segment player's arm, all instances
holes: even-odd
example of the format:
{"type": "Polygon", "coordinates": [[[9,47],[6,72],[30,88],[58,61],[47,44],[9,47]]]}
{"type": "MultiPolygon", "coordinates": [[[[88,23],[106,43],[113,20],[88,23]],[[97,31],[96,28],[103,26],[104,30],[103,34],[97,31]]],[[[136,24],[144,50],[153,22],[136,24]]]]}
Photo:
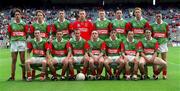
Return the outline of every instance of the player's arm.
{"type": "Polygon", "coordinates": [[[88,53],[89,48],[90,50],[90,46],[87,41],[86,41],[84,45],[85,50],[84,48],[85,51],[85,55],[84,56],[88,58],[89,58],[88,53]]]}
{"type": "Polygon", "coordinates": [[[50,50],[49,43],[47,42],[44,44],[46,52],[46,57],[47,61],[49,61],[51,57],[50,54],[50,50]]]}
{"type": "Polygon", "coordinates": [[[157,57],[159,45],[157,41],[155,44],[155,50],[153,55],[151,59],[149,60],[153,61],[155,58],[156,57],[157,57]]]}
{"type": "Polygon", "coordinates": [[[27,49],[28,47],[27,52],[27,59],[30,59],[30,54],[33,48],[32,43],[30,42],[27,43],[27,49]]]}
{"type": "Polygon", "coordinates": [[[70,43],[69,40],[66,44],[66,48],[68,52],[67,57],[68,58],[70,58],[72,54],[72,48],[70,43]]]}

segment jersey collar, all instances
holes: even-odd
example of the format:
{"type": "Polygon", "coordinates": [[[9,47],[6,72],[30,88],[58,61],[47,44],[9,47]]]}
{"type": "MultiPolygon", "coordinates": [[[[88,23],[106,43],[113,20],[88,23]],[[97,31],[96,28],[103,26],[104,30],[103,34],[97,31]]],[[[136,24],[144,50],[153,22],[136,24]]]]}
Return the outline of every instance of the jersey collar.
{"type": "MultiPolygon", "coordinates": [[[[120,19],[119,20],[124,20],[123,18],[122,18],[120,19]]],[[[117,18],[114,20],[118,20],[118,19],[117,18]]]]}
{"type": "Polygon", "coordinates": [[[15,19],[13,20],[14,22],[15,23],[19,24],[23,22],[21,18],[19,23],[17,23],[15,19]]]}
{"type": "MultiPolygon", "coordinates": [[[[63,37],[60,42],[64,41],[63,37]]],[[[57,38],[56,41],[57,42],[58,42],[57,38]]]]}
{"type": "MultiPolygon", "coordinates": [[[[131,42],[127,39],[129,38],[125,39],[129,42],[131,42]]],[[[134,42],[134,39],[131,41],[134,42]]]]}
{"type": "MultiPolygon", "coordinates": [[[[160,24],[162,24],[164,21],[162,19],[160,24]]],[[[156,24],[158,24],[156,20],[155,23],[156,24]]]]}
{"type": "MultiPolygon", "coordinates": [[[[34,41],[37,42],[36,38],[34,38],[34,41]]],[[[40,41],[41,43],[42,39],[41,37],[39,43],[40,41]]]]}
{"type": "MultiPolygon", "coordinates": [[[[101,21],[99,17],[97,20],[100,21],[101,21]]],[[[106,18],[104,18],[103,21],[108,19],[106,18]]]]}
{"type": "MultiPolygon", "coordinates": [[[[140,20],[140,21],[145,18],[141,17],[140,20]]],[[[135,20],[138,21],[136,17],[135,16],[135,20]]]]}
{"type": "Polygon", "coordinates": [[[67,19],[64,18],[62,22],[59,20],[59,19],[58,17],[58,22],[60,22],[61,23],[65,21],[67,19]]]}
{"type": "MultiPolygon", "coordinates": [[[[146,38],[145,36],[145,40],[149,40],[146,38]]],[[[152,37],[149,39],[152,40],[152,37]]]]}
{"type": "MultiPolygon", "coordinates": [[[[111,37],[108,38],[112,41],[113,41],[111,37]]],[[[114,39],[117,40],[117,37],[114,39]]]]}

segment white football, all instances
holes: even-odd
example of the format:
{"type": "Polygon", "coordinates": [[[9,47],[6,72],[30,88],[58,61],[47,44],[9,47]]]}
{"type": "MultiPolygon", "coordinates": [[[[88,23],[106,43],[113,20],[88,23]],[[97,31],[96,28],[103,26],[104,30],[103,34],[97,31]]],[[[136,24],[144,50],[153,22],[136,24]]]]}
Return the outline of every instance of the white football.
{"type": "Polygon", "coordinates": [[[82,73],[78,73],[76,76],[76,80],[85,80],[85,75],[82,73]]]}

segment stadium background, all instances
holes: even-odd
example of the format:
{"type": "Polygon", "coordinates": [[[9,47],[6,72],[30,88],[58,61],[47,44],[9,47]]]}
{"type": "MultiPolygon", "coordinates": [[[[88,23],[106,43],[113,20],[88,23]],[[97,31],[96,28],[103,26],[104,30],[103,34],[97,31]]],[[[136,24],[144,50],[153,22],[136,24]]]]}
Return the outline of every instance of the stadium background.
{"type": "Polygon", "coordinates": [[[6,81],[9,76],[10,72],[10,66],[11,62],[10,53],[9,49],[4,49],[8,41],[6,34],[7,30],[7,25],[11,18],[11,12],[13,8],[17,7],[23,9],[23,18],[27,23],[31,24],[34,20],[35,10],[37,9],[41,9],[45,11],[46,17],[47,22],[50,24],[56,19],[57,15],[57,11],[60,9],[65,9],[66,13],[66,18],[73,22],[77,16],[77,9],[85,9],[87,13],[87,18],[93,21],[97,18],[97,10],[103,7],[106,11],[106,17],[110,19],[114,19],[114,10],[118,9],[118,8],[123,10],[125,20],[129,20],[133,17],[132,12],[134,8],[138,6],[143,9],[143,17],[150,21],[151,24],[154,20],[154,15],[156,11],[161,11],[163,15],[163,20],[169,23],[170,27],[170,45],[176,46],[180,46],[180,0],[156,0],[156,5],[153,5],[152,0],[0,0],[0,91],[37,91],[41,90],[46,91],[52,90],[55,91],[60,90],[65,91],[63,90],[70,91],[80,91],[78,90],[90,91],[94,90],[99,91],[113,91],[118,90],[116,91],[123,90],[132,91],[137,90],[141,91],[145,90],[150,91],[148,90],[155,91],[179,91],[180,87],[180,70],[180,47],[169,47],[168,60],[168,80],[161,80],[156,81],[152,80],[140,81],[134,82],[136,81],[84,81],[86,82],[78,81],[59,81],[55,82],[49,81],[43,82],[37,81],[30,83],[25,82],[20,80],[21,78],[21,71],[19,66],[19,60],[18,60],[16,73],[17,81],[11,82],[6,81]]]}

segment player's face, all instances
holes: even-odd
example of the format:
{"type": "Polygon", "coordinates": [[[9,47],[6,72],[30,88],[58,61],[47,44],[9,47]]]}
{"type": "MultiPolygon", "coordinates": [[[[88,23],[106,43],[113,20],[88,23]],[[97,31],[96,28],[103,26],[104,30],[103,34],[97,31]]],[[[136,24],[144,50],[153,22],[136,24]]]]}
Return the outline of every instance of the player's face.
{"type": "Polygon", "coordinates": [[[162,14],[156,14],[156,20],[162,20],[162,14]]]}
{"type": "Polygon", "coordinates": [[[127,36],[129,39],[133,39],[134,35],[134,33],[132,32],[128,32],[128,35],[127,36]]]}
{"type": "Polygon", "coordinates": [[[151,37],[151,31],[150,30],[146,30],[145,34],[146,38],[146,39],[150,39],[151,37]]]}
{"type": "Polygon", "coordinates": [[[43,14],[40,12],[38,12],[37,15],[37,19],[39,20],[43,20],[44,18],[43,14]]]}
{"type": "Polygon", "coordinates": [[[98,38],[98,32],[92,32],[92,37],[94,38],[98,38]]]}
{"type": "Polygon", "coordinates": [[[80,11],[79,14],[79,18],[81,19],[85,19],[86,15],[86,12],[84,11],[80,11]]]}
{"type": "Polygon", "coordinates": [[[65,16],[65,12],[64,11],[60,11],[59,14],[59,18],[63,19],[65,16]]]}
{"type": "Polygon", "coordinates": [[[62,32],[57,32],[56,35],[57,39],[62,38],[63,34],[62,32]]]}
{"type": "Polygon", "coordinates": [[[134,14],[136,15],[134,16],[140,18],[141,16],[141,11],[139,10],[135,10],[134,14]]]}
{"type": "Polygon", "coordinates": [[[21,16],[20,12],[15,12],[15,19],[21,19],[21,16]]]}
{"type": "Polygon", "coordinates": [[[75,30],[75,37],[80,37],[80,31],[79,30],[75,30]]]}
{"type": "Polygon", "coordinates": [[[110,33],[110,37],[113,39],[117,38],[116,37],[116,31],[111,31],[110,33]]]}
{"type": "Polygon", "coordinates": [[[35,38],[39,38],[40,36],[40,31],[35,31],[34,34],[35,38]]]}
{"type": "Polygon", "coordinates": [[[105,17],[105,12],[103,11],[99,11],[99,17],[100,19],[104,19],[105,17]]]}
{"type": "Polygon", "coordinates": [[[116,18],[122,18],[123,15],[121,10],[117,10],[119,11],[116,11],[116,18]]]}

